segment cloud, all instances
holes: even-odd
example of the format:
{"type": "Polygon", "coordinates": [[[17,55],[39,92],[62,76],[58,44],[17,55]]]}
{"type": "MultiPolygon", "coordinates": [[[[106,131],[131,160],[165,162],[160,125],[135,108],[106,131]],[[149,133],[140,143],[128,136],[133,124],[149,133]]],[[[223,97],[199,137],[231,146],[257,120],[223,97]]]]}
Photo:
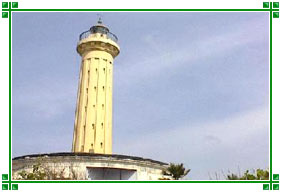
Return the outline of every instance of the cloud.
{"type": "Polygon", "coordinates": [[[214,135],[209,134],[205,136],[204,139],[208,145],[216,145],[221,143],[221,139],[219,138],[215,135],[214,135]]]}
{"type": "Polygon", "coordinates": [[[187,122],[183,122],[181,126],[177,127],[171,127],[171,129],[163,131],[160,129],[153,129],[147,134],[126,138],[120,142],[116,148],[120,154],[124,154],[139,155],[156,159],[168,162],[183,162],[193,170],[193,178],[205,179],[209,179],[204,169],[212,170],[231,169],[238,166],[249,168],[255,166],[259,167],[264,166],[268,163],[268,150],[269,118],[269,111],[267,107],[262,107],[233,115],[226,118],[208,122],[202,122],[197,124],[191,125],[187,122]],[[206,175],[200,175],[202,171],[206,175]]]}
{"type": "Polygon", "coordinates": [[[150,49],[152,53],[147,56],[142,55],[142,58],[137,57],[133,60],[124,60],[125,63],[115,68],[116,71],[122,82],[122,86],[127,85],[131,85],[138,81],[143,81],[150,80],[156,77],[157,75],[176,70],[183,66],[192,66],[201,61],[200,65],[208,64],[208,59],[223,55],[232,50],[243,47],[247,47],[248,44],[267,41],[266,31],[262,30],[258,33],[256,33],[264,23],[262,18],[257,18],[259,19],[251,20],[246,22],[233,24],[234,26],[232,30],[220,32],[210,35],[205,35],[197,41],[190,40],[189,42],[187,37],[178,37],[175,39],[165,40],[157,38],[158,33],[148,34],[141,38],[145,43],[144,50],[139,50],[145,53],[145,50],[150,49]]]}

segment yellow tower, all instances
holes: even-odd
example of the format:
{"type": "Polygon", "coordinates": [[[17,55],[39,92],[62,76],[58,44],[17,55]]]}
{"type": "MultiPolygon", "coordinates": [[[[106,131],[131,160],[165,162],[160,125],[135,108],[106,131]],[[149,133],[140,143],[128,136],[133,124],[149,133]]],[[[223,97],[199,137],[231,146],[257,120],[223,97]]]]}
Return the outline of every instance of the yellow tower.
{"type": "Polygon", "coordinates": [[[81,55],[82,59],[80,73],[79,85],[77,97],[77,103],[75,115],[75,120],[72,149],[72,152],[85,152],[105,154],[112,154],[112,95],[113,73],[113,60],[119,53],[120,49],[117,43],[117,37],[109,31],[107,27],[103,25],[100,19],[99,19],[98,23],[89,30],[84,32],[80,35],[77,47],[77,52],[81,55]]]}

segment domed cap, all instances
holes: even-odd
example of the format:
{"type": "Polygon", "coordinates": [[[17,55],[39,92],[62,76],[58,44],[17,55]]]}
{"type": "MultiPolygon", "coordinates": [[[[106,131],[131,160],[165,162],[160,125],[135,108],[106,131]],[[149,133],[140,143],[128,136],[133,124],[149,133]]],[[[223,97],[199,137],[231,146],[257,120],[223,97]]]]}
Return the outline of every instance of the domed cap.
{"type": "Polygon", "coordinates": [[[108,28],[104,25],[103,24],[101,20],[101,19],[100,17],[96,25],[92,26],[89,30],[84,32],[80,34],[79,39],[80,41],[84,39],[89,37],[92,34],[98,33],[103,34],[109,39],[110,39],[115,42],[117,43],[118,39],[116,35],[110,32],[108,28]]]}
{"type": "Polygon", "coordinates": [[[104,25],[102,23],[101,17],[99,17],[99,19],[96,25],[91,27],[90,30],[92,33],[100,33],[105,34],[109,33],[109,29],[104,25]]]}

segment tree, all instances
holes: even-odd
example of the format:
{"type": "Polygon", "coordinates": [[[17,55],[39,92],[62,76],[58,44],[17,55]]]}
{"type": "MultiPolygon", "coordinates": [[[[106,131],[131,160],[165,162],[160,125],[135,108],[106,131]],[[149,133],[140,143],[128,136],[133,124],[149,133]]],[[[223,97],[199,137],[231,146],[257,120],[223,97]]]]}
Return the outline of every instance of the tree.
{"type": "Polygon", "coordinates": [[[269,178],[269,171],[267,170],[257,169],[253,174],[249,173],[249,170],[246,170],[244,174],[242,175],[244,176],[238,176],[232,173],[233,174],[227,175],[227,179],[230,180],[268,180],[269,178]]]}
{"type": "Polygon", "coordinates": [[[269,180],[269,171],[267,170],[257,169],[256,172],[257,178],[256,176],[257,180],[269,180]]]}
{"type": "Polygon", "coordinates": [[[187,175],[190,171],[190,169],[186,169],[184,168],[182,163],[180,164],[176,164],[170,163],[169,167],[162,173],[165,175],[170,175],[174,178],[172,179],[179,180],[181,178],[182,178],[187,175]]]}

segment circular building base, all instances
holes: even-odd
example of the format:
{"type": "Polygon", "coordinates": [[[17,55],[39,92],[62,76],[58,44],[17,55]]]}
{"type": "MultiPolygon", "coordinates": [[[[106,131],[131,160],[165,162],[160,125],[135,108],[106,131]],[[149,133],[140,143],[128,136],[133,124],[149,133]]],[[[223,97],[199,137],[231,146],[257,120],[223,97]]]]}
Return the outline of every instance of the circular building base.
{"type": "Polygon", "coordinates": [[[168,177],[163,175],[163,171],[167,168],[168,164],[158,161],[131,156],[112,154],[114,155],[87,153],[50,153],[48,154],[36,154],[17,157],[12,159],[12,167],[13,179],[36,179],[65,180],[67,179],[72,180],[159,180],[168,177]]]}

